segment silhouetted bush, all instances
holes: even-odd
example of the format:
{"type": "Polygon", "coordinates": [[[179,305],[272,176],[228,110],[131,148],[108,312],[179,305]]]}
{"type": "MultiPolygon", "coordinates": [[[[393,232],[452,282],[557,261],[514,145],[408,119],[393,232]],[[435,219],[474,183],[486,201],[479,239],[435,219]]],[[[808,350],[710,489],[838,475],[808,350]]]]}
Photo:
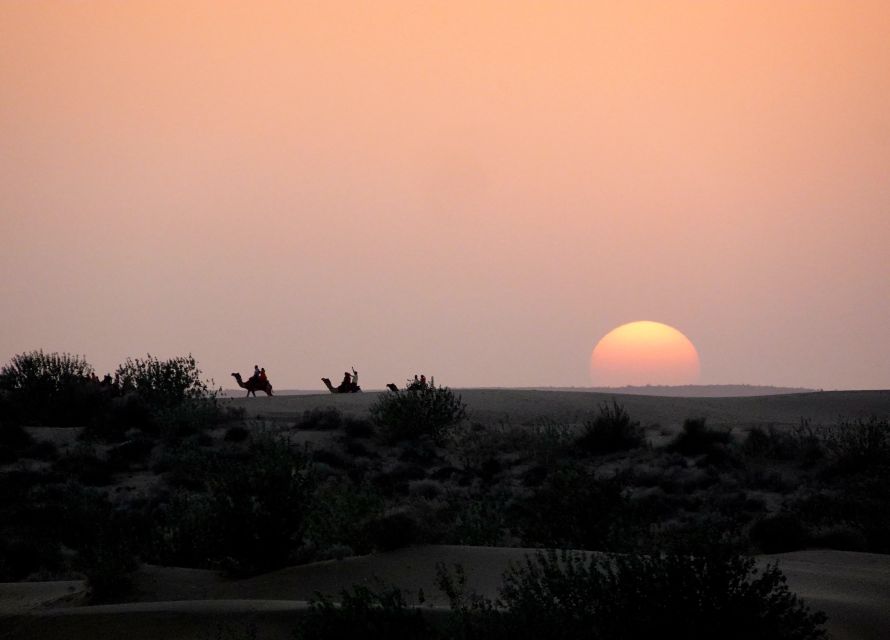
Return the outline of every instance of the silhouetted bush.
{"type": "Polygon", "coordinates": [[[249,438],[250,432],[245,427],[238,425],[227,428],[224,437],[225,441],[234,443],[243,442],[249,438]]]}
{"type": "Polygon", "coordinates": [[[172,358],[163,361],[149,354],[144,358],[129,358],[116,369],[116,375],[123,393],[134,391],[154,406],[175,405],[189,399],[200,399],[215,397],[215,393],[204,379],[195,359],[191,354],[172,358]]]}
{"type": "Polygon", "coordinates": [[[343,425],[344,433],[351,438],[357,439],[370,438],[375,435],[375,431],[373,423],[366,419],[361,418],[345,417],[343,425]]]}
{"type": "Polygon", "coordinates": [[[880,420],[874,417],[868,420],[862,420],[855,422],[843,422],[827,434],[826,445],[831,457],[832,470],[843,473],[860,473],[882,466],[884,471],[890,471],[890,422],[886,419],[880,420]]]}
{"type": "Polygon", "coordinates": [[[586,422],[583,434],[579,438],[577,442],[579,448],[587,453],[598,454],[608,453],[636,448],[645,444],[644,434],[638,421],[632,421],[625,408],[617,402],[613,400],[612,406],[605,402],[600,406],[598,415],[591,421],[586,422]]]}
{"type": "Polygon", "coordinates": [[[448,623],[431,624],[433,616],[409,605],[405,594],[397,588],[356,586],[334,598],[320,595],[300,624],[295,636],[302,640],[351,638],[473,640],[537,640],[548,637],[557,640],[635,640],[658,637],[681,637],[693,640],[724,638],[731,640],[817,640],[825,637],[825,614],[812,611],[787,589],[785,577],[775,564],[758,571],[753,559],[732,553],[715,553],[704,556],[661,555],[608,557],[550,550],[506,571],[499,598],[494,600],[467,591],[466,576],[459,566],[452,571],[437,565],[437,585],[449,599],[452,614],[448,623]]]}
{"type": "Polygon", "coordinates": [[[0,368],[0,388],[9,391],[19,393],[33,400],[45,400],[55,393],[63,391],[73,385],[88,380],[94,371],[91,365],[82,357],[77,355],[53,353],[47,354],[40,350],[13,356],[9,364],[0,368]]]}
{"type": "Polygon", "coordinates": [[[371,538],[375,548],[382,551],[387,551],[409,546],[417,542],[417,532],[418,526],[416,520],[407,509],[397,509],[385,513],[375,521],[371,523],[370,530],[371,538]]]}
{"type": "Polygon", "coordinates": [[[771,426],[765,431],[758,427],[752,428],[747,435],[742,446],[742,451],[749,457],[784,461],[797,460],[805,467],[810,467],[823,457],[823,440],[818,433],[805,422],[800,425],[790,429],[779,429],[771,426]]]}
{"type": "Polygon", "coordinates": [[[435,637],[433,629],[426,622],[420,610],[410,606],[400,588],[382,586],[375,588],[356,584],[351,591],[343,590],[336,601],[328,596],[320,595],[311,602],[309,611],[302,619],[295,633],[296,640],[351,640],[356,637],[371,640],[427,640],[435,637]]]}
{"type": "Polygon", "coordinates": [[[15,355],[9,363],[0,368],[0,391],[4,396],[6,419],[13,422],[55,426],[82,426],[90,421],[95,414],[102,412],[108,401],[108,397],[98,383],[91,381],[90,377],[95,371],[81,356],[55,353],[46,354],[42,350],[15,355]]]}
{"type": "Polygon", "coordinates": [[[200,489],[200,494],[180,492],[156,514],[159,525],[155,531],[154,548],[157,561],[181,566],[220,567],[235,575],[249,575],[285,566],[294,561],[302,546],[307,517],[312,507],[314,480],[304,454],[292,449],[287,441],[267,436],[254,438],[243,453],[227,452],[218,453],[192,450],[185,452],[174,466],[173,474],[179,466],[190,476],[190,483],[200,489]]]}
{"type": "Polygon", "coordinates": [[[10,463],[16,461],[28,449],[33,445],[33,440],[24,428],[17,425],[0,422],[0,464],[10,463]]]}
{"type": "Polygon", "coordinates": [[[588,638],[618,640],[667,636],[694,639],[727,638],[731,639],[756,638],[765,640],[822,638],[825,615],[809,611],[788,589],[784,577],[775,564],[761,571],[756,568],[753,559],[736,554],[715,552],[705,555],[620,555],[611,557],[552,551],[540,554],[506,573],[499,603],[506,609],[501,638],[588,638]]]}
{"type": "Polygon", "coordinates": [[[585,549],[602,549],[610,547],[621,524],[621,514],[626,505],[621,493],[621,485],[615,480],[598,479],[593,472],[578,466],[565,466],[548,475],[544,481],[524,503],[521,516],[523,545],[585,549]]]}
{"type": "Polygon", "coordinates": [[[395,442],[414,439],[426,435],[438,441],[442,440],[448,429],[458,424],[467,417],[466,406],[461,400],[461,396],[454,394],[448,387],[437,387],[431,383],[425,386],[410,387],[396,392],[390,391],[381,394],[370,410],[372,420],[379,428],[384,439],[389,442],[395,442]]]}
{"type": "Polygon", "coordinates": [[[340,549],[339,553],[346,555],[366,554],[374,550],[374,541],[371,534],[376,522],[382,518],[384,513],[384,502],[382,496],[372,487],[365,485],[357,486],[345,480],[336,480],[319,489],[311,512],[308,516],[306,536],[308,543],[312,545],[316,556],[327,557],[329,549],[340,549]]]}
{"type": "Polygon", "coordinates": [[[810,533],[810,545],[817,548],[826,548],[847,551],[866,551],[868,547],[868,541],[864,533],[856,526],[841,524],[839,525],[830,525],[810,533]]]}
{"type": "Polygon", "coordinates": [[[107,460],[99,457],[91,447],[85,446],[80,446],[73,451],[59,458],[54,465],[54,470],[65,477],[72,478],[85,485],[93,487],[101,487],[110,485],[113,480],[114,466],[107,460]]]}
{"type": "Polygon", "coordinates": [[[708,427],[704,418],[685,420],[681,431],[670,445],[669,449],[688,456],[692,456],[712,453],[722,445],[728,445],[732,440],[730,432],[714,430],[708,427]]]}
{"type": "Polygon", "coordinates": [[[760,552],[770,554],[799,550],[806,546],[807,538],[807,532],[800,518],[797,514],[785,512],[763,518],[753,525],[750,532],[750,537],[752,542],[760,552]]]}
{"type": "Polygon", "coordinates": [[[767,430],[757,427],[752,428],[747,434],[743,443],[743,450],[746,455],[776,460],[790,460],[796,457],[798,453],[798,448],[793,438],[789,433],[781,432],[772,426],[767,430]]]}

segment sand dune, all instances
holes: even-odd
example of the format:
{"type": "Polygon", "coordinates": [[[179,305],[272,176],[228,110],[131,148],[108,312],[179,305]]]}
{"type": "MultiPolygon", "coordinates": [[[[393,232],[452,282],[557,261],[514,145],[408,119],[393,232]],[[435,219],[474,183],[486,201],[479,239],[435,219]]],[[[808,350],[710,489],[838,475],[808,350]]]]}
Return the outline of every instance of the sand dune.
{"type": "MultiPolygon", "coordinates": [[[[4,602],[27,600],[31,607],[17,607],[20,617],[6,620],[6,638],[128,638],[207,638],[220,629],[236,632],[253,627],[264,637],[287,637],[311,597],[317,592],[334,593],[355,584],[373,584],[378,578],[411,591],[415,598],[422,588],[430,615],[441,616],[445,598],[435,587],[436,563],[461,564],[467,572],[469,588],[490,596],[497,595],[502,573],[511,562],[521,561],[529,550],[485,547],[442,546],[419,546],[386,553],[322,562],[289,568],[244,580],[227,580],[210,571],[145,566],[136,575],[135,602],[96,606],[58,606],[58,594],[70,590],[70,583],[25,583],[0,587],[4,602]],[[36,594],[42,588],[47,600],[41,603],[36,594]]],[[[825,611],[829,617],[827,629],[838,640],[876,640],[887,637],[890,621],[890,556],[823,550],[812,550],[758,557],[761,563],[778,561],[788,579],[789,587],[811,606],[825,611]]]]}
{"type": "MultiPolygon", "coordinates": [[[[814,424],[828,424],[836,422],[840,417],[851,419],[890,415],[890,391],[848,391],[728,398],[687,398],[605,394],[592,392],[470,389],[457,391],[468,406],[471,420],[487,425],[508,424],[529,425],[553,422],[572,423],[586,420],[601,403],[615,398],[626,407],[632,416],[644,425],[677,426],[689,417],[706,417],[711,424],[740,426],[763,425],[798,425],[803,418],[814,424]]],[[[364,415],[379,394],[375,392],[340,395],[327,394],[228,399],[232,405],[245,408],[248,416],[282,420],[291,420],[302,411],[333,406],[350,415],[364,415]]]]}
{"type": "MultiPolygon", "coordinates": [[[[85,588],[81,581],[0,584],[0,638],[177,638],[209,638],[222,628],[244,638],[252,625],[261,637],[287,637],[316,591],[334,594],[354,584],[369,583],[378,578],[416,594],[422,590],[431,616],[439,616],[446,599],[435,587],[436,563],[461,564],[467,572],[469,587],[489,596],[496,596],[503,572],[510,563],[524,559],[527,549],[448,546],[419,546],[391,552],[297,566],[243,580],[229,580],[212,571],[144,565],[135,575],[135,587],[122,604],[83,607],[85,588]]],[[[868,640],[888,637],[890,626],[890,556],[823,550],[813,550],[759,557],[761,562],[779,561],[788,578],[789,587],[813,607],[829,614],[828,628],[835,638],[868,640]]],[[[803,418],[815,424],[832,424],[842,417],[890,416],[890,391],[861,391],[725,398],[677,398],[622,395],[618,400],[644,425],[679,426],[686,417],[706,416],[711,424],[744,428],[753,425],[797,425],[803,418]]],[[[474,389],[460,391],[474,421],[487,425],[572,424],[588,419],[610,395],[590,392],[474,389]]],[[[334,406],[347,415],[365,416],[377,393],[338,396],[327,394],[225,400],[247,410],[247,417],[292,424],[304,410],[334,406]]]]}

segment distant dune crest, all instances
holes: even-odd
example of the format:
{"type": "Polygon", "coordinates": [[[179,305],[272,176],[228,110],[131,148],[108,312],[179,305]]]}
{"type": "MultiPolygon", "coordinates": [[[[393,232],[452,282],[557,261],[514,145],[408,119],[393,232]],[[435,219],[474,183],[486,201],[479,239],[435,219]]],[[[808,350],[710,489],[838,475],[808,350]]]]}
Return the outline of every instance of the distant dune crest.
{"type": "Polygon", "coordinates": [[[594,392],[633,395],[643,395],[669,397],[739,397],[781,395],[801,393],[812,393],[820,390],[808,388],[782,387],[759,385],[646,385],[644,386],[605,387],[584,387],[548,388],[554,390],[594,392]]]}

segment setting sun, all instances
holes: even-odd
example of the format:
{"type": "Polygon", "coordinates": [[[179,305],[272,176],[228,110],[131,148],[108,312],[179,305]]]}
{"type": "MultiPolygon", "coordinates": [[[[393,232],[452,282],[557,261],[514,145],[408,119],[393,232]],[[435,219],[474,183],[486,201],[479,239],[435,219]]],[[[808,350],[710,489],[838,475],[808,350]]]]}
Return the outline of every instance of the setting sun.
{"type": "Polygon", "coordinates": [[[698,381],[700,370],[699,356],[695,347],[685,335],[676,329],[665,324],[649,321],[638,321],[621,325],[607,334],[598,342],[591,355],[591,379],[596,386],[654,385],[675,385],[692,384],[698,381]]]}

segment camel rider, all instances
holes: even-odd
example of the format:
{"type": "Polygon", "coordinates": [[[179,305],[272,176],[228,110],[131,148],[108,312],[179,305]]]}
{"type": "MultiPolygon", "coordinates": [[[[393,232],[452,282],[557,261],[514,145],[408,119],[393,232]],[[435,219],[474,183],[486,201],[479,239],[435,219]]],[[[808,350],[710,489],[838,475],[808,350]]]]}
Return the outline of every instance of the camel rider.
{"type": "Polygon", "coordinates": [[[260,375],[261,373],[259,367],[255,363],[254,372],[251,378],[253,380],[260,380],[260,375]]]}
{"type": "Polygon", "coordinates": [[[354,367],[352,369],[353,374],[352,379],[352,383],[353,387],[357,389],[358,387],[358,374],[354,367]]]}
{"type": "Polygon", "coordinates": [[[267,378],[266,373],[264,368],[261,368],[259,374],[259,381],[264,384],[268,383],[267,382],[267,378]]]}
{"type": "Polygon", "coordinates": [[[344,372],[344,377],[339,387],[340,390],[345,391],[349,390],[351,383],[351,376],[349,372],[344,372]]]}

